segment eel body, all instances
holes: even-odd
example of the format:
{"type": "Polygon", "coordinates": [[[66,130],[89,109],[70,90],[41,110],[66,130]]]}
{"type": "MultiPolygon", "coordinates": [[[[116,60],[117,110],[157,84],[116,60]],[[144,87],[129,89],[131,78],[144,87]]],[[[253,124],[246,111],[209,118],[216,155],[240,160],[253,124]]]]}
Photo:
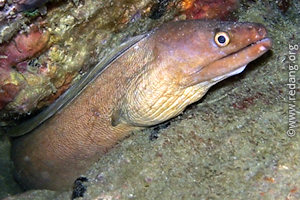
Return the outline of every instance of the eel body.
{"type": "Polygon", "coordinates": [[[62,190],[71,187],[75,179],[119,141],[128,135],[133,130],[158,124],[175,116],[184,110],[186,106],[200,99],[212,85],[228,77],[241,72],[248,63],[260,56],[271,48],[271,41],[268,37],[265,29],[261,24],[248,23],[222,22],[192,20],[167,23],[141,38],[129,48],[110,62],[100,74],[70,103],[28,134],[14,139],[12,150],[12,157],[16,170],[15,175],[20,184],[27,189],[41,189],[62,190]]]}

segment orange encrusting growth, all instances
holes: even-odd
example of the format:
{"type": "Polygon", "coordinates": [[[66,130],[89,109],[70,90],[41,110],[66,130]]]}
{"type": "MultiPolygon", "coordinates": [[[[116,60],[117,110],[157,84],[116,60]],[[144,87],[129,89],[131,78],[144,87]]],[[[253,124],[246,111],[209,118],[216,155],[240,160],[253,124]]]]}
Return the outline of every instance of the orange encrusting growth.
{"type": "Polygon", "coordinates": [[[182,10],[186,10],[190,9],[193,5],[193,2],[194,4],[195,0],[183,0],[181,3],[181,8],[182,10]]]}
{"type": "Polygon", "coordinates": [[[226,19],[232,12],[238,8],[239,2],[238,0],[183,0],[181,4],[182,13],[185,14],[187,19],[226,19]]]}

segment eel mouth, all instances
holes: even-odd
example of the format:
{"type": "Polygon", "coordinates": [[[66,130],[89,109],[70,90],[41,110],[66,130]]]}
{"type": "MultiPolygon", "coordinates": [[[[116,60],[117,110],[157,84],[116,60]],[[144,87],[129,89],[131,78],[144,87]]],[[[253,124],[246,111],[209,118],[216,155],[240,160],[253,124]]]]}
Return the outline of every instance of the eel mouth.
{"type": "Polygon", "coordinates": [[[181,83],[186,87],[192,86],[201,83],[215,83],[220,81],[228,77],[242,72],[248,63],[254,60],[262,55],[270,49],[272,45],[272,40],[267,37],[262,39],[248,45],[241,49],[237,51],[227,55],[207,65],[200,70],[192,74],[186,79],[181,83]]]}
{"type": "Polygon", "coordinates": [[[245,68],[247,64],[259,57],[268,51],[272,46],[272,40],[267,37],[250,44],[239,50],[223,57],[205,66],[198,71],[192,74],[186,79],[180,83],[185,87],[189,87],[201,83],[211,83],[213,84],[222,80],[226,78],[242,72],[245,68]]]}
{"type": "Polygon", "coordinates": [[[200,76],[203,77],[202,81],[217,80],[237,74],[243,71],[247,64],[259,57],[268,51],[272,46],[272,40],[269,38],[264,38],[262,39],[250,44],[247,46],[235,52],[225,56],[209,64],[202,69],[199,73],[200,76]]]}

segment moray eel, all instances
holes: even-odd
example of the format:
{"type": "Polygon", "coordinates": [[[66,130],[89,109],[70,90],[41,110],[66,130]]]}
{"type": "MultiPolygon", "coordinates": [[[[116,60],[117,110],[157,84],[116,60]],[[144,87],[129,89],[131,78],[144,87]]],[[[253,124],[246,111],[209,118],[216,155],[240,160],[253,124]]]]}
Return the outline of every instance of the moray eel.
{"type": "Polygon", "coordinates": [[[263,54],[271,48],[271,39],[267,38],[266,30],[262,25],[253,23],[224,22],[192,20],[167,23],[131,43],[128,48],[110,59],[106,65],[88,85],[83,87],[79,95],[50,118],[36,128],[29,134],[17,138],[13,141],[12,152],[12,157],[15,167],[15,176],[19,183],[27,189],[41,189],[62,190],[70,188],[74,180],[118,142],[134,130],[155,125],[176,116],[184,110],[186,106],[200,99],[211,86],[224,79],[243,71],[246,65],[263,54]]]}

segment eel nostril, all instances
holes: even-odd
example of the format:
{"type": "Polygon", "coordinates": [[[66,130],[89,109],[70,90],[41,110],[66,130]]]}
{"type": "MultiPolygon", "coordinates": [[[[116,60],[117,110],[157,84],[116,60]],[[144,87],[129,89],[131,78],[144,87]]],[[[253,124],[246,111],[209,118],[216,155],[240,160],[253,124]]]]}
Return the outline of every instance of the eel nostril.
{"type": "Polygon", "coordinates": [[[258,27],[257,31],[259,36],[264,37],[267,35],[266,29],[263,27],[258,27]]]}

